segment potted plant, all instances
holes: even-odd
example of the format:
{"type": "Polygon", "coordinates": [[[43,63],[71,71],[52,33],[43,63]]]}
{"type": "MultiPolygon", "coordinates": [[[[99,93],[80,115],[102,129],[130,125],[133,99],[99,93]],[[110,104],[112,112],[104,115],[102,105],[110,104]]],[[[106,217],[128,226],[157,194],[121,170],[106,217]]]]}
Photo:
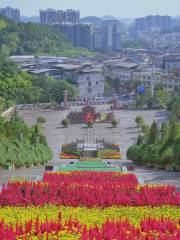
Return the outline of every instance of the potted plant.
{"type": "Polygon", "coordinates": [[[117,119],[113,118],[111,122],[113,128],[117,127],[118,123],[117,119]]]}
{"type": "Polygon", "coordinates": [[[92,128],[93,126],[93,121],[89,120],[88,119],[87,126],[88,128],[92,128]]]}
{"type": "Polygon", "coordinates": [[[65,127],[67,128],[69,126],[70,122],[68,118],[66,118],[62,120],[61,124],[65,127]]]}

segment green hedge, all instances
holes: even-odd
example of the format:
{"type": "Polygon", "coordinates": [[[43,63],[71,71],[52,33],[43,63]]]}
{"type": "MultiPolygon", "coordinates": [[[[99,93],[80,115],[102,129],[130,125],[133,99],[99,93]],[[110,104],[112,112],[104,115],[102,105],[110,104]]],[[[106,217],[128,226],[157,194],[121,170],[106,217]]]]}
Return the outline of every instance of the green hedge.
{"type": "Polygon", "coordinates": [[[168,147],[168,146],[162,150],[162,146],[159,144],[155,144],[151,145],[135,145],[130,147],[127,152],[127,157],[128,159],[133,161],[138,164],[145,164],[163,168],[171,168],[172,166],[176,166],[177,169],[180,169],[180,151],[179,149],[180,145],[178,145],[174,148],[175,147],[168,147]]]}
{"type": "Polygon", "coordinates": [[[0,142],[0,166],[2,167],[7,164],[9,164],[13,165],[18,168],[19,167],[24,166],[29,167],[33,165],[43,164],[52,159],[52,152],[50,148],[45,146],[41,144],[33,145],[26,141],[21,142],[16,140],[12,141],[7,139],[1,139],[0,142]]]}

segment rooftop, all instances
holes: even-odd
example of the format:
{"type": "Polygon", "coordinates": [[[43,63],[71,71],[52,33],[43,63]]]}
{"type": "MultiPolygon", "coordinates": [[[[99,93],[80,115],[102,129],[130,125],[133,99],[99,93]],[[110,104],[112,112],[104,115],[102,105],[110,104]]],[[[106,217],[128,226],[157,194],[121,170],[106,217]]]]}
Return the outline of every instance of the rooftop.
{"type": "Polygon", "coordinates": [[[79,69],[83,66],[82,65],[70,64],[58,64],[54,65],[54,67],[59,68],[66,70],[74,70],[79,69]]]}
{"type": "Polygon", "coordinates": [[[104,61],[104,65],[109,65],[113,64],[113,65],[120,62],[125,62],[123,61],[127,60],[127,58],[114,58],[116,59],[111,59],[104,61]]]}
{"type": "Polygon", "coordinates": [[[33,70],[29,70],[30,73],[35,74],[41,74],[51,71],[55,70],[53,69],[37,69],[33,70]]]}
{"type": "Polygon", "coordinates": [[[138,64],[129,62],[121,62],[114,65],[114,66],[122,68],[129,68],[127,69],[138,67],[138,64]]]}
{"type": "Polygon", "coordinates": [[[96,73],[94,72],[101,73],[102,71],[102,70],[97,68],[92,68],[94,69],[84,69],[80,71],[83,73],[96,73]]]}

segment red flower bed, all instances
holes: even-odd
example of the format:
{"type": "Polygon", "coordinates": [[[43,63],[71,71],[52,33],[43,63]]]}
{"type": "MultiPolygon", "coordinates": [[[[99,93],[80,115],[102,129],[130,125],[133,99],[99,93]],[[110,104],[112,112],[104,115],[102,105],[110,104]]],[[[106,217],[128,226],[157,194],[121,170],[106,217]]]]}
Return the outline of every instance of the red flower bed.
{"type": "Polygon", "coordinates": [[[64,223],[62,223],[61,214],[59,214],[58,220],[53,220],[42,222],[37,218],[34,222],[31,220],[23,225],[17,223],[13,229],[12,225],[8,226],[2,221],[0,221],[0,235],[1,239],[14,240],[18,238],[26,239],[30,239],[34,237],[38,237],[35,239],[49,239],[53,239],[50,237],[61,236],[65,236],[67,237],[62,239],[68,239],[66,234],[71,234],[81,240],[105,240],[103,239],[110,240],[114,239],[119,240],[163,240],[180,240],[180,218],[178,223],[173,221],[173,220],[162,218],[158,220],[157,219],[149,218],[142,220],[139,227],[136,227],[127,220],[113,221],[107,220],[101,227],[97,225],[93,226],[89,228],[85,225],[81,224],[78,220],[74,220],[70,219],[64,223]]]}
{"type": "Polygon", "coordinates": [[[56,184],[66,183],[69,184],[88,185],[88,186],[92,185],[94,186],[96,185],[100,187],[100,186],[105,185],[112,185],[112,184],[116,187],[121,187],[125,186],[129,188],[136,188],[138,185],[138,181],[135,175],[133,174],[124,174],[112,172],[73,172],[69,173],[59,173],[61,174],[55,173],[45,173],[44,176],[43,181],[46,182],[56,184]]]}
{"type": "Polygon", "coordinates": [[[70,172],[72,173],[51,174],[46,173],[42,182],[35,183],[31,182],[21,182],[9,183],[5,188],[4,186],[0,195],[0,206],[22,206],[52,204],[75,207],[80,206],[84,206],[89,208],[94,207],[101,207],[103,208],[113,206],[152,206],[173,205],[180,206],[180,193],[176,192],[175,187],[167,186],[150,187],[146,186],[138,187],[137,180],[134,174],[122,175],[118,173],[108,173],[86,172],[70,172]]]}

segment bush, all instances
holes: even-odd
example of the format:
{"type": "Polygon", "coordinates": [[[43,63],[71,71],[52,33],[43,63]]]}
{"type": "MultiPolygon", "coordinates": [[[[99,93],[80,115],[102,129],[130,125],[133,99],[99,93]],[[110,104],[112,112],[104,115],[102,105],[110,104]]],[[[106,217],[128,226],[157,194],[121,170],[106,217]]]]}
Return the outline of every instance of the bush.
{"type": "Polygon", "coordinates": [[[143,126],[144,124],[144,118],[141,116],[137,116],[135,119],[135,121],[137,125],[138,128],[139,126],[139,128],[143,126]]]}
{"type": "Polygon", "coordinates": [[[46,118],[42,116],[39,116],[37,119],[37,123],[44,124],[46,123],[46,118]]]}
{"type": "Polygon", "coordinates": [[[170,164],[173,162],[174,156],[173,148],[172,147],[168,147],[163,153],[162,151],[161,160],[165,165],[170,164]]]}
{"type": "Polygon", "coordinates": [[[130,147],[127,152],[127,157],[128,159],[133,161],[135,162],[139,162],[143,160],[142,157],[142,146],[137,145],[133,145],[135,146],[130,147]]]}

